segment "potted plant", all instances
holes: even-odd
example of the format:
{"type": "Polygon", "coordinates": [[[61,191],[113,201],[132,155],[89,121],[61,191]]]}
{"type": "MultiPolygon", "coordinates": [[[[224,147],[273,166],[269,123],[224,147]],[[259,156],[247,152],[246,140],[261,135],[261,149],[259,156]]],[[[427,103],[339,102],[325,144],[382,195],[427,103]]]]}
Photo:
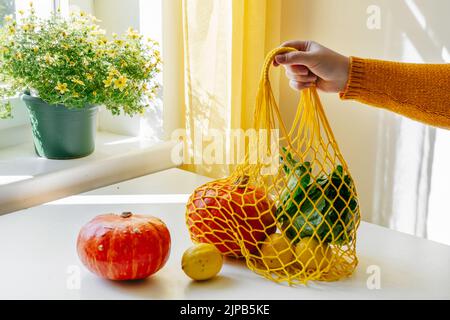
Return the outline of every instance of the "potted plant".
{"type": "Polygon", "coordinates": [[[20,94],[29,111],[36,153],[40,156],[55,159],[68,159],[86,156],[94,151],[97,107],[103,105],[115,115],[123,113],[128,115],[141,114],[154,98],[158,88],[156,77],[160,71],[160,54],[157,48],[157,43],[150,39],[145,40],[132,28],[123,36],[114,35],[109,40],[105,35],[105,31],[99,28],[96,18],[83,12],[73,13],[67,18],[63,17],[59,11],[53,14],[47,19],[37,18],[32,4],[28,13],[20,12],[17,20],[7,15],[4,26],[0,30],[0,96],[4,98],[0,105],[0,118],[11,117],[11,106],[5,98],[20,94]]]}

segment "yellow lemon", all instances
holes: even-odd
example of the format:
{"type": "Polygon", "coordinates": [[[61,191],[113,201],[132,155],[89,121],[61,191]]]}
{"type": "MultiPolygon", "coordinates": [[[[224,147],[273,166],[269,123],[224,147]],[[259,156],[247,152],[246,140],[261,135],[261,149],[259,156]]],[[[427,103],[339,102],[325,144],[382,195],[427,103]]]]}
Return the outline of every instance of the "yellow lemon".
{"type": "Polygon", "coordinates": [[[333,257],[331,248],[327,244],[323,243],[323,244],[314,238],[309,237],[305,237],[300,240],[295,247],[295,251],[297,258],[301,265],[303,269],[308,270],[323,270],[330,265],[333,257]]]}
{"type": "Polygon", "coordinates": [[[289,242],[283,235],[278,233],[274,233],[267,237],[263,244],[261,248],[262,258],[265,263],[268,267],[272,269],[279,268],[283,266],[286,266],[291,263],[294,259],[294,255],[289,242]]]}
{"type": "Polygon", "coordinates": [[[212,244],[203,243],[194,246],[186,250],[183,255],[182,260],[182,269],[185,273],[188,276],[194,280],[207,280],[212,278],[216,276],[220,271],[222,267],[223,263],[223,257],[219,250],[212,244]]]}

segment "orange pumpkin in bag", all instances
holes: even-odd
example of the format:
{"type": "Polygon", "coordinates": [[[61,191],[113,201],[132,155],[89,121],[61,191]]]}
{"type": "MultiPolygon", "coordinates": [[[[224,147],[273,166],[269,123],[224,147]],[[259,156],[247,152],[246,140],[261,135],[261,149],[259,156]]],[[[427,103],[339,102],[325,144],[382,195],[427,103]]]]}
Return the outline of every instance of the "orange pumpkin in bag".
{"type": "Polygon", "coordinates": [[[264,189],[255,187],[248,184],[248,176],[241,176],[233,182],[229,179],[224,179],[204,184],[195,190],[188,201],[186,218],[191,237],[194,242],[209,243],[214,244],[222,254],[230,256],[240,257],[244,254],[240,251],[243,245],[251,254],[256,251],[259,243],[266,237],[267,233],[274,233],[276,229],[274,218],[275,205],[268,197],[264,189]]]}

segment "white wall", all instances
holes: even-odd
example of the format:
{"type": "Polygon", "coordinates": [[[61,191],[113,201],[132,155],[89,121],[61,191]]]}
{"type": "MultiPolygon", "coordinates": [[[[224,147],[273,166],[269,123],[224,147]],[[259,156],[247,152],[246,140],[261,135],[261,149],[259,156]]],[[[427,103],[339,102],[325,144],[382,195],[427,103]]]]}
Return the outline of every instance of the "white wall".
{"type": "MultiPolygon", "coordinates": [[[[159,42],[162,55],[163,61],[171,61],[174,54],[174,50],[162,50],[167,46],[172,49],[172,33],[179,33],[178,27],[168,21],[168,17],[173,17],[178,14],[171,10],[174,3],[181,0],[73,0],[75,1],[90,1],[92,5],[94,15],[101,20],[100,26],[107,31],[108,36],[113,33],[122,34],[126,32],[129,27],[136,29],[145,36],[153,39],[159,42]],[[167,28],[163,30],[163,23],[170,24],[170,28],[167,28]]],[[[151,107],[147,109],[144,116],[136,116],[130,117],[126,115],[112,116],[107,110],[101,110],[99,114],[99,129],[106,131],[134,136],[138,135],[143,137],[157,140],[163,138],[164,131],[163,125],[166,131],[171,125],[171,121],[167,114],[171,114],[174,98],[164,93],[164,109],[162,105],[162,100],[158,98],[153,102],[151,107]]],[[[161,82],[163,81],[164,92],[175,92],[171,89],[177,84],[169,78],[157,79],[161,82]]],[[[173,70],[172,66],[177,64],[173,62],[169,67],[165,68],[164,75],[171,75],[173,70]]]]}
{"type": "Polygon", "coordinates": [[[101,20],[100,25],[110,33],[115,32],[120,34],[125,32],[129,27],[133,27],[135,29],[139,29],[140,25],[139,10],[139,0],[94,0],[94,12],[97,18],[101,20]]]}
{"type": "Polygon", "coordinates": [[[94,0],[69,0],[69,4],[72,10],[73,9],[77,8],[76,9],[93,14],[94,12],[94,0]]]}
{"type": "MultiPolygon", "coordinates": [[[[125,1],[117,0],[68,0],[72,10],[79,9],[94,15],[100,20],[99,25],[106,30],[109,37],[113,33],[121,34],[125,33],[128,28],[132,27],[139,30],[140,19],[139,14],[139,0],[129,0],[125,1]]],[[[101,107],[98,118],[98,129],[101,131],[106,131],[125,135],[136,136],[140,135],[140,117],[137,116],[131,117],[124,115],[114,116],[107,110],[101,107]]]]}
{"type": "MultiPolygon", "coordinates": [[[[450,21],[447,16],[450,11],[450,1],[442,0],[316,0],[282,0],[281,33],[282,41],[293,39],[312,39],[346,55],[402,61],[442,62],[449,57],[445,47],[450,50],[450,21]],[[368,29],[366,23],[368,16],[366,10],[371,5],[380,6],[381,27],[378,31],[368,29]]],[[[371,221],[374,214],[375,167],[377,152],[377,136],[384,129],[379,127],[380,119],[383,111],[354,102],[340,100],[336,94],[322,94],[322,101],[344,156],[348,163],[358,186],[363,219],[371,221]]],[[[286,80],[282,76],[280,104],[286,122],[293,118],[298,97],[297,93],[290,89],[286,80]]]]}

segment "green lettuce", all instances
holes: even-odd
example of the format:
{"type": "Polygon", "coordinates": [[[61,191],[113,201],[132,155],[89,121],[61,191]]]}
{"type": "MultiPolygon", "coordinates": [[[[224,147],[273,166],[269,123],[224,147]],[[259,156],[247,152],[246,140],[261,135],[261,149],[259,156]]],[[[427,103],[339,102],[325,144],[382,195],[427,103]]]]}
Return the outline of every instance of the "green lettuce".
{"type": "Polygon", "coordinates": [[[345,173],[341,165],[336,166],[332,173],[328,175],[322,175],[316,178],[311,175],[311,162],[298,163],[290,153],[283,149],[286,158],[281,157],[284,172],[287,178],[287,183],[280,196],[277,209],[277,218],[289,238],[298,241],[304,237],[315,237],[325,242],[337,244],[345,244],[351,241],[351,232],[359,212],[357,199],[352,194],[354,186],[351,177],[345,173]]]}

